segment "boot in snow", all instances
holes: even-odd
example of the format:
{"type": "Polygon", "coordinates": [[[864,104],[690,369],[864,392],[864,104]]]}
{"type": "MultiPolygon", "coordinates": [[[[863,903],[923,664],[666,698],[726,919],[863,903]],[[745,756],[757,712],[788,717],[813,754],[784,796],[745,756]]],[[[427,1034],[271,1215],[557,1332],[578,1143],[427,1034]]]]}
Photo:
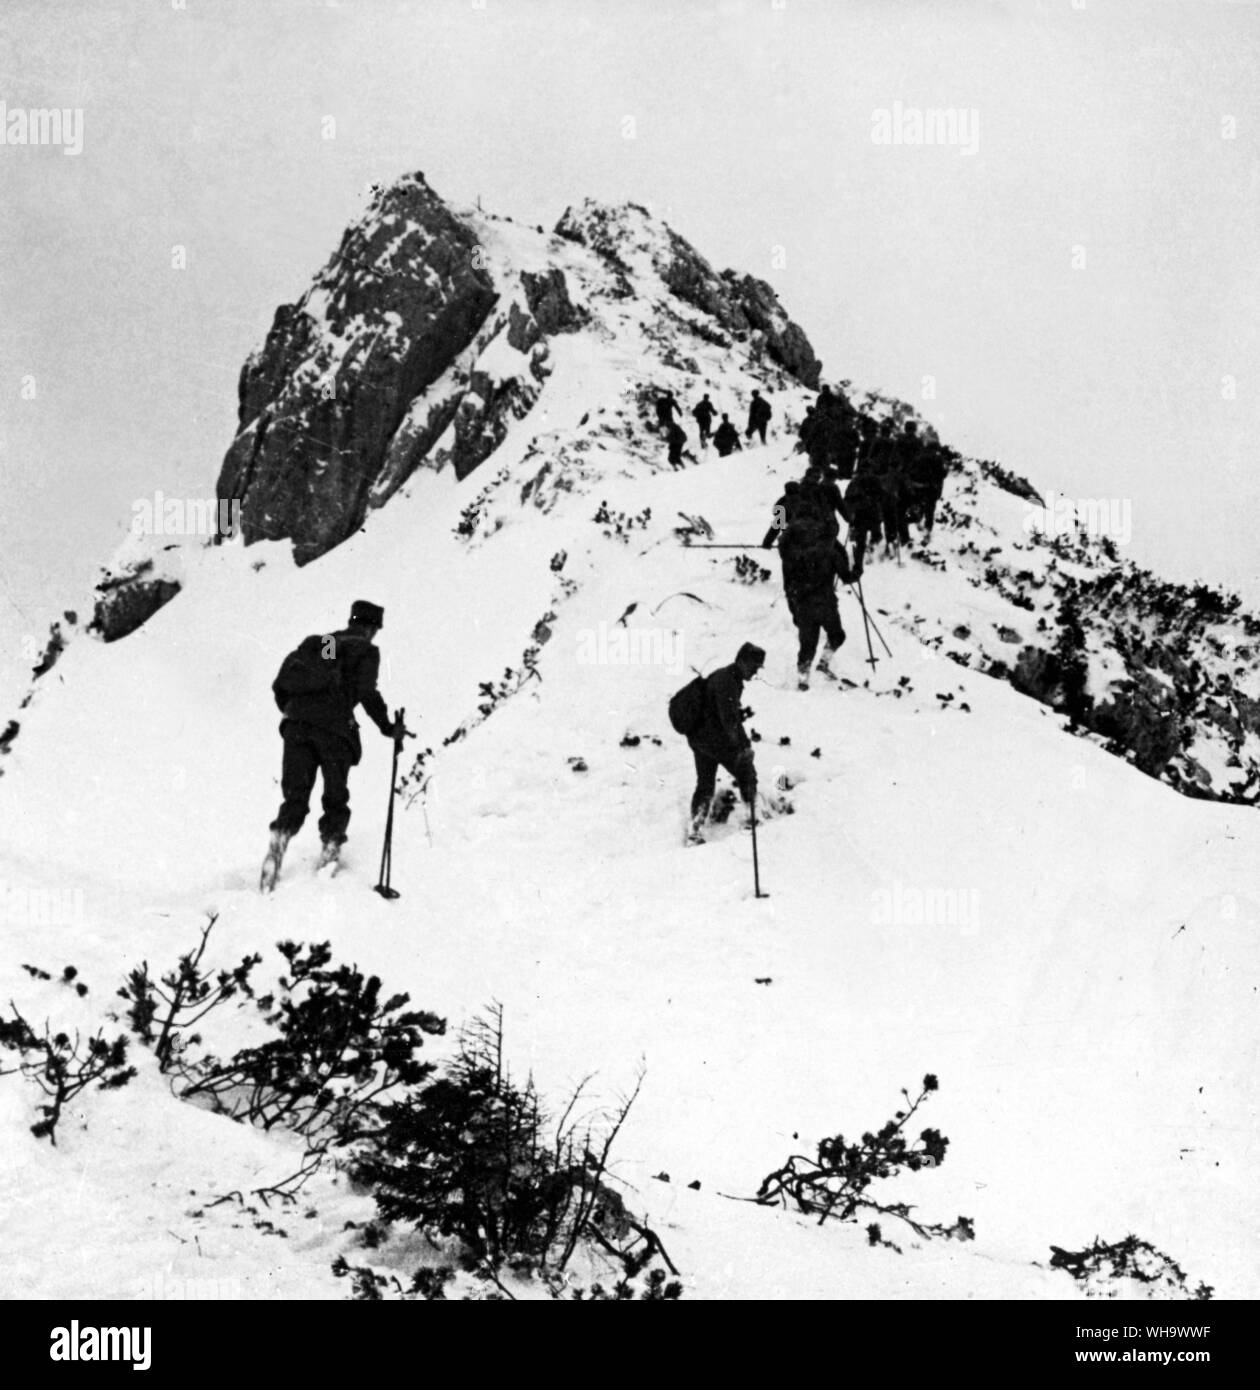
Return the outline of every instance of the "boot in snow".
{"type": "Polygon", "coordinates": [[[799,691],[808,691],[810,683],[810,667],[808,663],[804,663],[798,666],[798,683],[797,687],[799,691]]]}
{"type": "Polygon", "coordinates": [[[329,870],[329,876],[334,876],[340,868],[340,860],[341,842],[333,840],[325,840],[322,845],[321,851],[316,866],[316,872],[319,873],[325,870],[329,870]]]}
{"type": "Polygon", "coordinates": [[[260,892],[269,892],[273,890],[278,877],[288,843],[292,837],[290,832],[279,830],[272,830],[268,851],[263,863],[260,878],[260,892]]]}

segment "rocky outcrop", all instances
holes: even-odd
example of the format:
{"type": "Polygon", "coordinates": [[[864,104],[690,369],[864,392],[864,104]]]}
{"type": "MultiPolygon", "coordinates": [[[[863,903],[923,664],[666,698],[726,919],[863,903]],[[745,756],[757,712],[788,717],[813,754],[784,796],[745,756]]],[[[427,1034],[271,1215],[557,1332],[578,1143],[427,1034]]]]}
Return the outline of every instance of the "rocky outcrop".
{"type": "MultiPolygon", "coordinates": [[[[315,558],[353,533],[362,522],[394,435],[417,400],[470,345],[492,310],[498,295],[470,226],[453,215],[418,173],[381,193],[366,217],[346,232],[336,253],[300,302],[279,308],[263,349],[246,363],[240,379],[238,433],[223,462],[217,495],[240,500],[245,541],[291,538],[299,564],[315,558]]],[[[458,402],[441,401],[412,440],[407,462],[426,451],[452,420],[458,402]]]]}
{"type": "Polygon", "coordinates": [[[96,586],[99,597],[95,602],[93,618],[86,629],[108,643],[121,639],[136,630],[180,592],[181,585],[177,579],[156,573],[153,559],[145,559],[118,572],[109,574],[96,586]]]}
{"type": "MultiPolygon", "coordinates": [[[[1122,557],[1113,538],[1075,530],[1044,532],[1000,498],[1003,493],[1042,509],[1041,494],[1030,483],[991,460],[970,460],[953,476],[938,514],[938,537],[951,536],[952,560],[968,583],[985,593],[984,616],[966,624],[918,614],[906,624],[935,650],[998,679],[1066,716],[1073,732],[1099,740],[1111,752],[1186,795],[1252,806],[1260,798],[1260,618],[1244,610],[1238,597],[1201,585],[1170,584],[1122,557]],[[1007,528],[992,524],[1000,513],[1007,528]]],[[[948,568],[935,539],[932,548],[911,550],[912,555],[938,569],[948,568]]]]}
{"type": "Polygon", "coordinates": [[[651,218],[647,210],[634,203],[612,206],[590,200],[566,210],[554,229],[558,235],[591,248],[624,273],[651,269],[674,296],[715,319],[736,338],[760,344],[766,355],[807,388],[818,389],[822,366],[802,329],[787,316],[772,288],[766,282],[728,270],[718,275],[707,260],[672,228],[651,218]]]}
{"type": "Polygon", "coordinates": [[[523,271],[520,276],[527,307],[541,334],[549,336],[577,331],[589,322],[590,316],[588,311],[573,304],[570,298],[566,276],[557,266],[545,272],[523,271]]]}

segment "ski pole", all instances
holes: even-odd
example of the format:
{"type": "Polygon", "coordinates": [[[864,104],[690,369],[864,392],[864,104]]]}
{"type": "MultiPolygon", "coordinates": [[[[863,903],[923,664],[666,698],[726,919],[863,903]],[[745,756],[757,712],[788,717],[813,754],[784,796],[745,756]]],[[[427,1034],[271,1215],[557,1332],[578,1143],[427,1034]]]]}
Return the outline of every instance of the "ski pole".
{"type": "MultiPolygon", "coordinates": [[[[869,620],[871,627],[875,632],[885,650],[887,656],[891,658],[892,654],[886,642],[872,617],[869,620]]],[[[866,611],[861,589],[861,581],[859,577],[857,584],[859,600],[862,604],[864,615],[866,611]]]]}
{"type": "MultiPolygon", "coordinates": [[[[379,878],[375,891],[387,900],[396,900],[401,896],[398,890],[393,889],[390,883],[392,867],[392,839],[398,762],[403,736],[402,732],[396,732],[394,742],[389,803],[379,878]]],[[[403,730],[405,710],[400,709],[396,712],[395,723],[396,730],[403,730]]]]}
{"type": "Polygon", "coordinates": [[[859,590],[854,593],[858,599],[863,618],[864,628],[868,649],[868,662],[871,666],[874,674],[877,664],[877,660],[874,656],[871,642],[869,618],[859,590]]]}
{"type": "Polygon", "coordinates": [[[769,894],[761,893],[759,877],[759,863],[756,830],[757,823],[756,814],[756,798],[757,794],[755,788],[750,803],[751,818],[750,823],[752,840],[755,898],[759,899],[768,898],[769,894]]]}

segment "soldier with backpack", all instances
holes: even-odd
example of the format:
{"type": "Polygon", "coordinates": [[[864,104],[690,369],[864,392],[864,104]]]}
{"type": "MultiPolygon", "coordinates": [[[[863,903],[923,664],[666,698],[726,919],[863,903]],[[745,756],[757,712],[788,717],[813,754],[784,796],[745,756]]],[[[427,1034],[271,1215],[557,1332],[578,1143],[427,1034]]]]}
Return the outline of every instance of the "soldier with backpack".
{"type": "Polygon", "coordinates": [[[288,843],[305,821],[317,773],[323,778],[320,869],[337,861],[350,817],[348,772],[363,756],[354,709],[360,705],[385,737],[400,742],[409,732],[389,719],[387,707],[377,688],[380,654],[373,641],[383,626],[383,608],[362,599],[353,604],[347,626],[336,633],[308,636],[284,661],[271,689],[283,717],[280,728],[284,743],[281,783],[284,802],[270,827],[271,837],[260,883],[265,892],[274,886],[288,843]]]}
{"type": "Polygon", "coordinates": [[[826,477],[820,465],[811,463],[800,481],[789,481],[773,510],[773,520],[761,543],[763,548],[770,549],[793,522],[812,517],[819,530],[828,532],[834,540],[839,534],[838,516],[847,518],[840,492],[836,484],[826,477]]]}
{"type": "Polygon", "coordinates": [[[737,430],[730,420],[728,414],[723,414],[721,423],[713,436],[715,446],[720,456],[726,457],[734,450],[741,450],[742,448],[737,430]]]}
{"type": "Polygon", "coordinates": [[[668,709],[674,729],[687,737],[695,759],[696,785],[691,802],[689,844],[703,843],[701,828],[708,817],[714,793],[718,766],[723,767],[734,777],[743,801],[751,807],[756,793],[756,773],[751,743],[743,728],[742,696],[744,683],[758,673],[765,661],[765,650],[746,642],[740,648],[733,663],[705,677],[698,677],[675,694],[668,709]]]}
{"type": "Polygon", "coordinates": [[[844,504],[837,484],[827,476],[822,466],[810,463],[801,482],[799,492],[802,510],[814,514],[833,539],[839,536],[839,519],[845,517],[844,504]]]}

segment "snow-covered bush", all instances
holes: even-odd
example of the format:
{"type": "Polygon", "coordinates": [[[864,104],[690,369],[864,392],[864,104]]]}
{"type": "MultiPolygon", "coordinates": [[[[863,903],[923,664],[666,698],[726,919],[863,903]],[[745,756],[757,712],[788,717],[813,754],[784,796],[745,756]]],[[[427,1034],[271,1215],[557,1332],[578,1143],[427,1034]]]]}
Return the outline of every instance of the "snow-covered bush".
{"type": "MultiPolygon", "coordinates": [[[[763,1205],[794,1204],[799,1211],[819,1218],[820,1224],[830,1218],[852,1220],[861,1208],[899,1218],[923,1238],[942,1236],[965,1240],[974,1239],[973,1219],[960,1215],[951,1226],[921,1223],[910,1215],[914,1208],[904,1203],[882,1203],[868,1194],[872,1183],[905,1170],[913,1172],[942,1164],[949,1141],[935,1129],[924,1129],[917,1140],[908,1144],[902,1130],[929,1094],[939,1088],[936,1076],[925,1075],[921,1092],[913,1102],[903,1088],[908,1110],[898,1111],[876,1134],[864,1133],[859,1143],[846,1143],[842,1134],[820,1140],[815,1159],[795,1154],[781,1168],[764,1177],[754,1200],[763,1205]]],[[[867,1229],[872,1244],[886,1244],[877,1225],[867,1229]]]]}
{"type": "Polygon", "coordinates": [[[345,964],[331,967],[331,950],[327,942],[304,948],[300,943],[282,942],[277,946],[289,965],[289,973],[280,978],[278,995],[259,997],[255,1002],[279,1035],[259,1046],[242,1049],[225,1061],[210,1056],[195,1063],[182,1062],[182,1099],[207,1099],[216,1111],[269,1130],[278,1124],[302,1134],[312,1146],[344,1145],[356,1139],[385,1096],[428,1080],[435,1067],[418,1059],[426,1035],[443,1035],[446,1022],[432,1013],[405,1010],[410,997],[404,993],[382,998],[382,981],[345,964]]]}
{"type": "Polygon", "coordinates": [[[147,960],[132,969],[117,995],[129,1003],[126,1016],[133,1032],[145,1043],[153,1047],[161,1072],[167,1071],[176,1057],[201,1041],[200,1035],[190,1031],[213,1010],[239,993],[254,997],[248,980],[254,966],[262,962],[261,954],[246,955],[233,971],[222,970],[212,977],[203,971],[202,962],[211,932],[219,918],[211,913],[197,946],[179,958],[178,965],[155,982],[150,974],[147,960]]]}
{"type": "Polygon", "coordinates": [[[531,1079],[517,1085],[504,1063],[502,1010],[497,1008],[462,1036],[458,1056],[445,1075],[383,1107],[382,1123],[351,1164],[354,1179],[372,1189],[381,1220],[409,1224],[430,1237],[457,1241],[465,1268],[498,1282],[501,1274],[561,1276],[577,1251],[600,1252],[616,1261],[623,1279],[633,1280],[657,1256],[675,1274],[656,1233],[628,1212],[606,1177],[612,1145],[638,1093],[638,1088],[604,1124],[574,1118],[583,1093],[580,1086],[557,1119],[549,1117],[531,1079]]]}
{"type": "Polygon", "coordinates": [[[19,1055],[18,1064],[0,1075],[18,1073],[36,1084],[49,1100],[38,1107],[43,1118],[30,1127],[36,1138],[46,1137],[56,1146],[56,1129],[67,1103],[92,1084],[99,1083],[99,1089],[118,1089],[134,1077],[137,1071],[126,1062],[127,1039],[123,1034],[108,1042],[100,1030],[84,1042],[76,1031],[73,1037],[63,1031],[54,1032],[46,1021],[42,1033],[37,1033],[11,1003],[12,1018],[0,1018],[0,1046],[19,1055]]]}
{"type": "Polygon", "coordinates": [[[1090,1247],[1074,1252],[1051,1245],[1050,1267],[1064,1270],[1077,1282],[1088,1297],[1105,1298],[1132,1296],[1133,1292],[1150,1299],[1211,1300],[1214,1289],[1201,1282],[1192,1291],[1184,1272],[1174,1260],[1149,1243],[1131,1234],[1117,1242],[1103,1242],[1097,1235],[1090,1247]]]}

